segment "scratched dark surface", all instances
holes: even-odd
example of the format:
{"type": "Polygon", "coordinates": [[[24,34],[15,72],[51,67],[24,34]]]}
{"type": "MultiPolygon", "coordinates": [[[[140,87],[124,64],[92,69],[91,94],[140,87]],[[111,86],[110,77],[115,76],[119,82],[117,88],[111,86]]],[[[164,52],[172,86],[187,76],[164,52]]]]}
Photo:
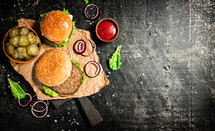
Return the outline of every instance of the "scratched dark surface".
{"type": "Polygon", "coordinates": [[[57,109],[50,108],[48,116],[42,119],[37,119],[32,116],[30,112],[30,107],[22,108],[17,105],[17,101],[13,97],[8,86],[7,78],[11,78],[15,81],[19,81],[24,90],[33,94],[30,84],[20,75],[14,71],[10,65],[8,60],[1,50],[0,65],[0,126],[1,130],[103,130],[202,130],[215,130],[215,32],[215,0],[146,0],[142,1],[124,0],[104,0],[102,1],[90,0],[90,3],[95,3],[99,6],[101,11],[98,19],[94,21],[89,21],[84,18],[83,11],[85,4],[82,0],[60,0],[56,1],[52,0],[20,0],[16,1],[0,0],[0,37],[1,41],[7,30],[16,25],[16,20],[20,18],[26,18],[37,19],[39,14],[50,10],[67,8],[74,16],[77,28],[89,30],[93,33],[96,23],[101,19],[107,17],[115,19],[118,23],[120,27],[120,33],[117,39],[110,43],[104,43],[93,37],[97,45],[97,50],[103,67],[110,80],[110,84],[97,93],[88,97],[97,109],[105,121],[94,127],[90,127],[88,122],[76,100],[70,100],[57,109]],[[122,65],[120,70],[116,71],[111,71],[108,66],[107,60],[118,45],[122,45],[122,65]]]}

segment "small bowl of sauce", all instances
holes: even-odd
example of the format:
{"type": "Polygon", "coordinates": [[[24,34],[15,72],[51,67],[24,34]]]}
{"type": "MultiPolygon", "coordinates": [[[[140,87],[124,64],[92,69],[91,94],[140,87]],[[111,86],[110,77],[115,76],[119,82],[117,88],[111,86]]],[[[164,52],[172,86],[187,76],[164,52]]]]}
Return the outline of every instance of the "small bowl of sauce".
{"type": "Polygon", "coordinates": [[[116,21],[110,18],[105,18],[101,20],[97,23],[95,31],[96,31],[96,34],[98,38],[102,41],[106,42],[110,42],[116,39],[119,33],[119,27],[116,21]]]}

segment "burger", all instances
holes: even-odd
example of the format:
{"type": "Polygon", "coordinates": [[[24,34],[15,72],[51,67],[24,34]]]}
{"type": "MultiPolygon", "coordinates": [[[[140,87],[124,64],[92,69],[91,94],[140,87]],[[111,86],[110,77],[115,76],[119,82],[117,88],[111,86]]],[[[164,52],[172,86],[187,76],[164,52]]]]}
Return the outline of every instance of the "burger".
{"type": "Polygon", "coordinates": [[[75,22],[72,21],[73,17],[68,11],[64,9],[63,11],[58,10],[54,10],[44,14],[41,14],[40,17],[39,21],[40,25],[40,29],[42,34],[45,38],[46,43],[50,44],[51,46],[60,47],[65,45],[70,42],[72,35],[73,32],[76,27],[75,26],[75,22]]]}
{"type": "Polygon", "coordinates": [[[52,49],[43,54],[38,60],[35,66],[35,72],[36,76],[40,82],[44,85],[45,93],[52,96],[54,91],[54,94],[63,95],[67,95],[75,93],[79,90],[79,88],[83,82],[84,78],[84,75],[80,68],[80,64],[76,64],[76,62],[72,62],[69,58],[66,53],[65,53],[59,49],[52,49]]]}

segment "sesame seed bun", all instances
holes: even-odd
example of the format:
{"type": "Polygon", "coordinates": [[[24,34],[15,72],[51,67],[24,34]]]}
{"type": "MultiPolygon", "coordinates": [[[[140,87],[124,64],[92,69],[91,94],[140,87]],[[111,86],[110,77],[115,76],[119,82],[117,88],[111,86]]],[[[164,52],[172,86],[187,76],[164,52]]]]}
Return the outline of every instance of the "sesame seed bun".
{"type": "Polygon", "coordinates": [[[69,15],[64,12],[58,10],[54,10],[49,12],[42,18],[42,19],[40,23],[40,29],[44,37],[45,37],[50,41],[57,44],[62,43],[62,41],[66,40],[69,36],[72,30],[73,26],[72,21],[69,15]]]}
{"type": "Polygon", "coordinates": [[[48,86],[56,86],[61,84],[62,83],[70,76],[72,68],[72,64],[69,58],[64,52],[59,49],[52,49],[41,56],[37,62],[35,66],[35,73],[39,81],[44,84],[48,86]]]}

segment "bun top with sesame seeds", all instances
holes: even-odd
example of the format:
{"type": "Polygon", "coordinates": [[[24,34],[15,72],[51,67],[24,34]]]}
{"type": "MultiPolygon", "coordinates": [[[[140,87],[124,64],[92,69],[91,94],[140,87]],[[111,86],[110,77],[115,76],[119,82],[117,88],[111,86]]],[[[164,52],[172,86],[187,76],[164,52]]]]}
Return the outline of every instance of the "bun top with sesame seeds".
{"type": "Polygon", "coordinates": [[[53,49],[48,51],[40,57],[35,66],[35,73],[39,81],[44,84],[48,86],[56,86],[61,84],[62,83],[70,76],[72,68],[72,64],[68,56],[64,52],[59,49],[53,49]]]}
{"type": "Polygon", "coordinates": [[[70,17],[67,13],[58,10],[55,10],[48,12],[42,19],[40,23],[40,29],[42,33],[42,35],[48,39],[48,40],[57,44],[61,43],[61,42],[66,40],[69,36],[72,30],[73,26],[72,21],[70,17]]]}

